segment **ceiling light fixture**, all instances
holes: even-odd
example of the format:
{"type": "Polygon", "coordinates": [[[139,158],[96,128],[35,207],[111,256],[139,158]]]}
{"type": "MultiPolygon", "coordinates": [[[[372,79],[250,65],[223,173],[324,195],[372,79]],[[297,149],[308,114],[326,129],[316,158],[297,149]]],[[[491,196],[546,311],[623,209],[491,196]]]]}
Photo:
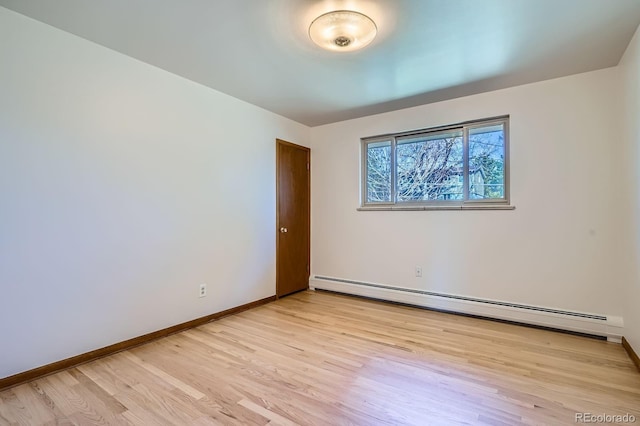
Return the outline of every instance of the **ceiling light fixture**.
{"type": "Polygon", "coordinates": [[[377,28],[375,23],[367,16],[358,12],[345,10],[337,10],[319,16],[312,22],[309,28],[309,35],[312,41],[322,48],[333,51],[342,51],[340,52],[353,51],[362,48],[369,44],[375,37],[377,33],[377,28]]]}

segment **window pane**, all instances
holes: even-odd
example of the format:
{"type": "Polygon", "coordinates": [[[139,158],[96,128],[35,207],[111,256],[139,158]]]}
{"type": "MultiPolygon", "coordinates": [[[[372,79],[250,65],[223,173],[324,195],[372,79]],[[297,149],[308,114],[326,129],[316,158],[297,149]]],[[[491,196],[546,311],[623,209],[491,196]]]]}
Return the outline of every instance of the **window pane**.
{"type": "Polygon", "coordinates": [[[397,201],[458,200],[463,200],[463,145],[462,132],[451,132],[404,138],[398,141],[397,148],[397,201]]]}
{"type": "Polygon", "coordinates": [[[367,194],[367,202],[391,202],[391,141],[367,143],[367,174],[366,178],[367,194]]]}
{"type": "Polygon", "coordinates": [[[505,180],[504,168],[505,160],[505,145],[504,124],[500,123],[484,127],[470,128],[469,133],[469,199],[503,199],[505,196],[504,190],[505,180]]]}

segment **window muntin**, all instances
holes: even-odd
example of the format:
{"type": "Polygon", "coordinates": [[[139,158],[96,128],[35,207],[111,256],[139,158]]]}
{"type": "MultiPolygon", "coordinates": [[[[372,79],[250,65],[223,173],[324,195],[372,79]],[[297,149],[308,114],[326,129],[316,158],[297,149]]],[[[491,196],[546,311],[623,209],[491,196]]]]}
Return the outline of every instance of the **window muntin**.
{"type": "Polygon", "coordinates": [[[380,137],[363,139],[363,183],[362,206],[389,205],[419,205],[508,204],[508,116],[494,119],[480,120],[446,127],[380,137]]]}

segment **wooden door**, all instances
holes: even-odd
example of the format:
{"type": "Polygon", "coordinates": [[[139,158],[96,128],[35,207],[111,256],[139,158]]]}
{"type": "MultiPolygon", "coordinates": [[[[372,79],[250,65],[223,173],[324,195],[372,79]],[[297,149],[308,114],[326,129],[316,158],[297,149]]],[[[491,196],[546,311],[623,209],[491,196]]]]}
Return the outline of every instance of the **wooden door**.
{"type": "Polygon", "coordinates": [[[310,152],[308,148],[277,139],[276,141],[277,203],[276,233],[277,237],[276,262],[276,296],[280,297],[308,288],[310,268],[310,152]]]}

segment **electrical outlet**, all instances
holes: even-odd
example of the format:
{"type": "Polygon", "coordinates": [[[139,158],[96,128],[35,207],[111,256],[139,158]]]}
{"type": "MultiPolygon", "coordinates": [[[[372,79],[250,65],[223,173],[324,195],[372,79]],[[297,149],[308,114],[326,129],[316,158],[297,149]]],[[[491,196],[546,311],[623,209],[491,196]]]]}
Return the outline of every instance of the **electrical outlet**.
{"type": "Polygon", "coordinates": [[[207,294],[207,289],[206,284],[200,284],[199,289],[199,298],[205,297],[207,294]]]}
{"type": "Polygon", "coordinates": [[[415,276],[418,277],[422,277],[422,267],[418,266],[416,266],[415,269],[415,276]]]}

